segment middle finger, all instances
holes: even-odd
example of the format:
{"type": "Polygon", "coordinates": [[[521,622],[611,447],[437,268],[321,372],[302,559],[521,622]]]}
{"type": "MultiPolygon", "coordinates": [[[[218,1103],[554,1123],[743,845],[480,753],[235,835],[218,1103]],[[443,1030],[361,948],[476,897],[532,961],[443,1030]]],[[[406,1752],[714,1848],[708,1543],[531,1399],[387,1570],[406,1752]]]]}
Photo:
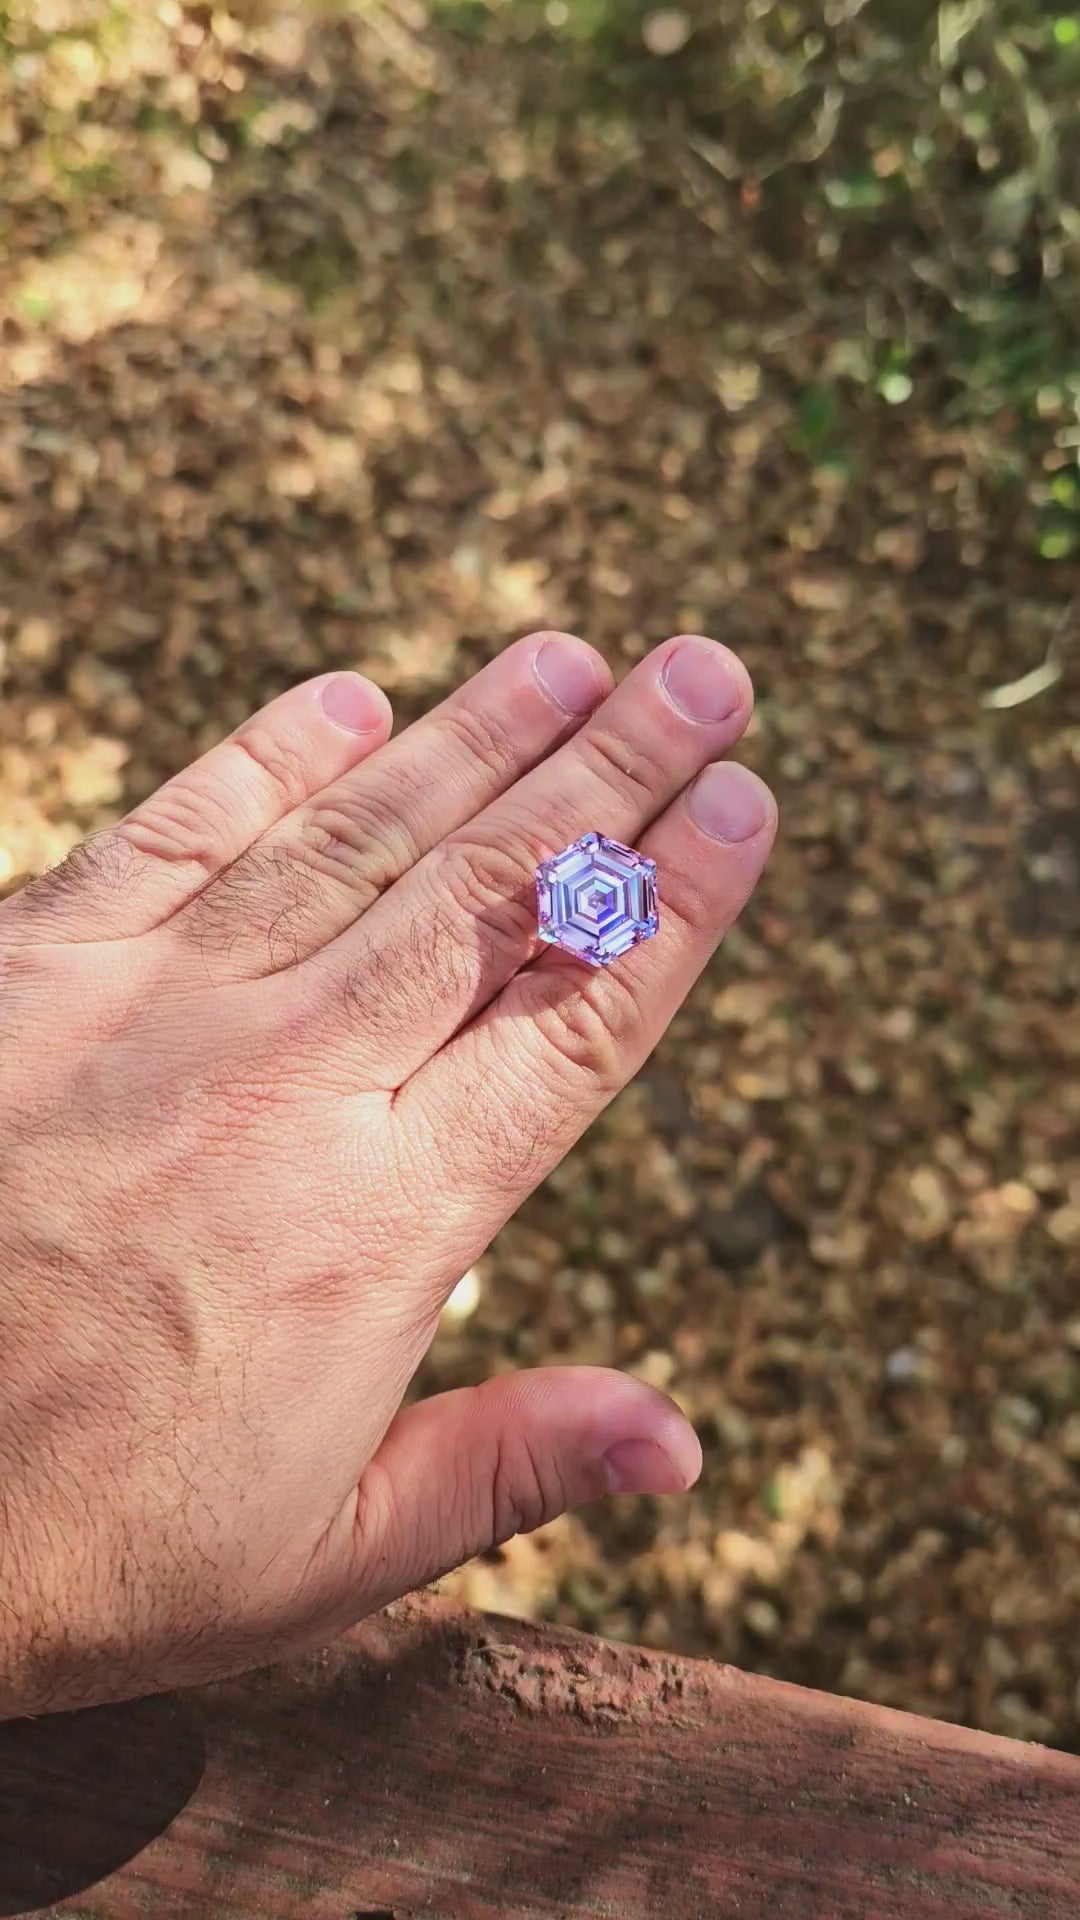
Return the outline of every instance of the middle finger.
{"type": "Polygon", "coordinates": [[[358,923],[283,982],[292,1020],[323,1027],[331,1071],[340,1066],[344,1085],[400,1086],[537,953],[535,874],[537,864],[589,829],[630,844],[683,787],[742,736],[752,711],[752,689],[746,669],[729,649],[696,636],[679,636],[654,652],[631,673],[572,740],[427,854],[358,923]]]}
{"type": "Polygon", "coordinates": [[[266,829],[171,921],[169,933],[197,948],[202,967],[213,957],[213,978],[257,978],[295,966],[341,933],[448,831],[467,820],[562,741],[604,699],[612,679],[601,658],[574,636],[543,631],[510,647],[431,712],[266,829]]]}

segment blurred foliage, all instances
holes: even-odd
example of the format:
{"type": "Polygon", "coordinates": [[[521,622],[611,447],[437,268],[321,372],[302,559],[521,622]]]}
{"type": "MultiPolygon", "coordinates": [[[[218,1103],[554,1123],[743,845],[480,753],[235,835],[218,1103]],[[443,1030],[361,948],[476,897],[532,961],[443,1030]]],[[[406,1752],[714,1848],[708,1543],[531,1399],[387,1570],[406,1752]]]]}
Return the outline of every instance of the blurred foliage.
{"type": "MultiPolygon", "coordinates": [[[[659,10],[644,0],[433,0],[426,11],[412,1],[322,0],[305,12],[387,17],[396,33],[421,33],[427,21],[469,44],[520,50],[522,117],[535,137],[589,124],[618,151],[621,127],[634,130],[625,165],[662,153],[694,176],[697,193],[735,191],[758,222],[792,297],[825,340],[820,380],[803,399],[796,444],[810,458],[845,473],[842,420],[849,405],[909,406],[978,431],[970,455],[987,483],[1022,488],[1030,518],[1029,537],[1046,560],[1064,559],[1080,547],[1080,120],[1080,14],[1021,0],[692,0],[659,10]]],[[[274,15],[266,0],[234,0],[230,8],[169,4],[142,10],[116,0],[10,0],[0,11],[0,44],[15,92],[29,62],[45,60],[53,76],[44,130],[64,192],[74,198],[107,184],[116,160],[96,116],[95,95],[135,34],[181,34],[189,20],[228,34],[274,15]]],[[[333,294],[349,264],[332,244],[295,262],[297,281],[315,304],[333,294]]],[[[257,137],[260,103],[242,90],[213,132],[231,153],[257,137]]],[[[141,124],[149,137],[184,117],[147,104],[141,124]]],[[[40,295],[29,291],[23,311],[42,318],[40,295]]],[[[413,156],[415,189],[423,188],[422,160],[413,156]]]]}
{"type": "Polygon", "coordinates": [[[405,725],[523,630],[581,630],[621,674],[674,630],[720,634],[746,658],[759,698],[742,753],[775,784],[785,825],[768,879],[647,1068],[465,1278],[424,1366],[423,1391],[458,1386],[513,1365],[614,1362],[678,1397],[705,1441],[706,1472],[692,1502],[593,1509],[462,1573],[469,1599],[709,1653],[800,1681],[1080,1749],[1080,1333],[1074,1272],[1080,1243],[1078,680],[1067,650],[1080,592],[1076,141],[1080,16],[995,0],[979,3],[545,0],[6,0],[0,46],[0,892],[52,862],[300,676],[350,665],[379,678],[405,725]]]}
{"type": "Polygon", "coordinates": [[[1021,483],[1035,512],[1033,534],[1044,558],[1064,558],[1080,545],[1080,490],[1075,473],[1080,433],[1080,199],[1080,16],[1027,0],[842,0],[824,6],[799,0],[692,0],[681,8],[659,9],[636,0],[436,0],[432,11],[455,32],[479,42],[501,37],[527,43],[536,58],[526,104],[538,121],[631,120],[647,147],[683,141],[689,162],[735,186],[773,227],[775,255],[797,279],[812,277],[813,321],[829,336],[823,383],[804,396],[798,439],[807,455],[843,467],[838,431],[846,403],[870,397],[990,429],[972,448],[991,480],[1021,483]]]}

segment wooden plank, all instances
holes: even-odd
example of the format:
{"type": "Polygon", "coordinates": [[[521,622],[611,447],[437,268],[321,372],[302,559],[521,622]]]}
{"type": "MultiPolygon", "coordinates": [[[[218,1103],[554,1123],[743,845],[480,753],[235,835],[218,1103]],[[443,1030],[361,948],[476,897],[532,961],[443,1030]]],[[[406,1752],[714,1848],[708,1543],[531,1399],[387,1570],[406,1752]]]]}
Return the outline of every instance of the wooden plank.
{"type": "Polygon", "coordinates": [[[1080,1908],[1080,1760],[788,1687],[740,1673],[493,1618],[458,1615],[428,1600],[391,1609],[321,1655],[187,1695],[0,1728],[0,1915],[35,1911],[122,1920],[129,1916],[258,1915],[261,1920],[551,1920],[551,1916],[684,1920],[1073,1920],[1080,1908]]]}

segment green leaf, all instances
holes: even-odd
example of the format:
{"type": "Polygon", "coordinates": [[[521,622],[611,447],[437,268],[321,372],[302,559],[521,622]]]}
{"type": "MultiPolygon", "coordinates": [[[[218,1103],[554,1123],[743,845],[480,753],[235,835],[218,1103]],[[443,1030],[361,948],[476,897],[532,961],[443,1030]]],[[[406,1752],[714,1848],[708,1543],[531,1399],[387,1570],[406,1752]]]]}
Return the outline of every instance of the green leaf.
{"type": "Polygon", "coordinates": [[[47,321],[51,315],[53,310],[53,302],[48,294],[34,289],[27,289],[20,292],[17,297],[17,304],[26,318],[33,321],[47,321]]]}
{"type": "Polygon", "coordinates": [[[1074,510],[1080,498],[1080,482],[1074,471],[1065,471],[1055,475],[1050,488],[1052,497],[1056,504],[1067,510],[1074,510]]]}
{"type": "Polygon", "coordinates": [[[833,448],[814,461],[815,467],[819,472],[832,475],[838,480],[847,482],[853,479],[857,470],[855,460],[850,453],[833,448]]]}
{"type": "Polygon", "coordinates": [[[830,178],[825,183],[824,191],[829,204],[840,211],[861,211],[878,209],[885,203],[887,196],[886,188],[870,167],[861,167],[847,176],[830,178]]]}
{"type": "Polygon", "coordinates": [[[903,404],[911,398],[914,391],[914,384],[909,374],[901,369],[894,369],[884,373],[878,381],[878,391],[889,405],[898,406],[903,404]]]}
{"type": "Polygon", "coordinates": [[[1078,543],[1078,533],[1072,529],[1060,527],[1045,530],[1038,541],[1038,550],[1042,558],[1053,561],[1068,558],[1076,551],[1078,543]]]}
{"type": "Polygon", "coordinates": [[[984,0],[944,0],[938,10],[938,58],[942,68],[950,68],[954,63],[963,42],[979,22],[985,11],[984,0]]]}
{"type": "Polygon", "coordinates": [[[820,448],[830,437],[835,426],[837,413],[835,396],[831,389],[821,386],[815,386],[807,389],[803,394],[799,410],[799,435],[804,446],[810,450],[820,448]]]}

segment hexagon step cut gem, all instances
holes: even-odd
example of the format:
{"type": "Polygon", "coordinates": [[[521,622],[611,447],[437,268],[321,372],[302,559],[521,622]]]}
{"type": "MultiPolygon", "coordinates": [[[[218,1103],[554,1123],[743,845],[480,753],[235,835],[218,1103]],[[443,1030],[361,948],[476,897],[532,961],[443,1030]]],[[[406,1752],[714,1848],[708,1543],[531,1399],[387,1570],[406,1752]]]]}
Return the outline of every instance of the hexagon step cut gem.
{"type": "Polygon", "coordinates": [[[538,925],[540,938],[594,967],[605,967],[658,931],[656,863],[642,854],[592,831],[541,864],[537,870],[538,925]]]}

